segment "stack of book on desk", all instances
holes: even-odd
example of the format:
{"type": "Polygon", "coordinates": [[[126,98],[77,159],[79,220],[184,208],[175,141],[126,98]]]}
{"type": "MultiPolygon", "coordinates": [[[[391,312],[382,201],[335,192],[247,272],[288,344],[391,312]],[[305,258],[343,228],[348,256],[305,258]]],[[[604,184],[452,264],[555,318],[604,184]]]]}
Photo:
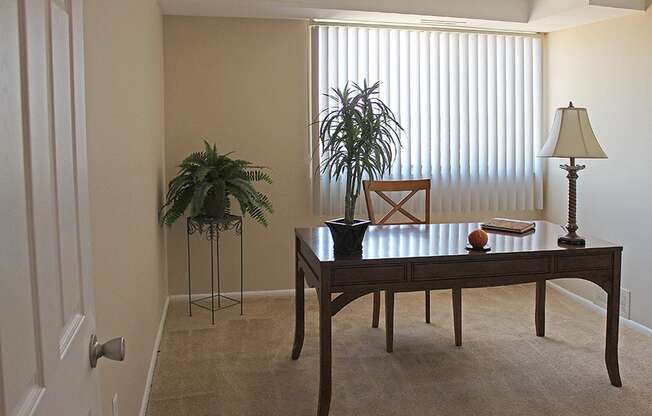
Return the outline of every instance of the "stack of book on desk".
{"type": "Polygon", "coordinates": [[[482,224],[481,225],[482,229],[489,231],[495,231],[508,232],[522,234],[529,232],[535,229],[535,223],[530,221],[525,221],[501,218],[494,218],[482,224]]]}

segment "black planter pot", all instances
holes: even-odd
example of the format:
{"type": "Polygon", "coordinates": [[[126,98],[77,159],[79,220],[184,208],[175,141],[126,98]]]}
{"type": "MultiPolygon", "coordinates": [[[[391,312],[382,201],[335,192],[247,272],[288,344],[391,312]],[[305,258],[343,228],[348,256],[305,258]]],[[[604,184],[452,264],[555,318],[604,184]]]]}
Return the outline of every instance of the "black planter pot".
{"type": "Polygon", "coordinates": [[[346,224],[343,218],[324,222],[329,227],[334,243],[334,252],[338,255],[349,255],[360,254],[362,251],[362,242],[370,221],[364,220],[354,220],[354,224],[346,224]]]}
{"type": "Polygon", "coordinates": [[[202,214],[209,218],[223,218],[225,214],[225,204],[223,199],[217,199],[214,195],[208,194],[204,202],[203,210],[202,214]]]}

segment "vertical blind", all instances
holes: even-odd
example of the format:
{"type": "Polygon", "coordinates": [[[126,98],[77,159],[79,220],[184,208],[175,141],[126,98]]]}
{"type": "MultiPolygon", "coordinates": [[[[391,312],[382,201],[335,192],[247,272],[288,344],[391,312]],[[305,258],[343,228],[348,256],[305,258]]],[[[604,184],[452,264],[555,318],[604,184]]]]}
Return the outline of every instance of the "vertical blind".
{"type": "MultiPolygon", "coordinates": [[[[313,116],[336,104],[325,95],[333,88],[342,88],[347,82],[380,81],[380,98],[393,110],[405,131],[401,138],[402,147],[393,166],[384,179],[432,178],[431,210],[435,212],[470,212],[542,209],[542,180],[541,165],[535,156],[542,144],[542,82],[541,41],[538,37],[475,33],[442,32],[385,28],[317,26],[312,28],[313,62],[313,116]]],[[[322,174],[318,182],[319,210],[321,214],[340,214],[343,210],[344,183],[322,174]]]]}

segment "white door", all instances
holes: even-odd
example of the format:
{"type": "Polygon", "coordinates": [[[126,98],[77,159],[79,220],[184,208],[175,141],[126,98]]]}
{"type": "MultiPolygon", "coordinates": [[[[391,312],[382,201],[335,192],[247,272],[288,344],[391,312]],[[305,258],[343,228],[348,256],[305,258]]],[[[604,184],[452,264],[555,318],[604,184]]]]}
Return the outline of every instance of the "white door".
{"type": "Polygon", "coordinates": [[[99,415],[96,373],[89,364],[89,340],[95,329],[93,289],[90,271],[90,240],[85,127],[82,7],[82,0],[0,0],[0,372],[0,415],[76,416],[99,415]]]}

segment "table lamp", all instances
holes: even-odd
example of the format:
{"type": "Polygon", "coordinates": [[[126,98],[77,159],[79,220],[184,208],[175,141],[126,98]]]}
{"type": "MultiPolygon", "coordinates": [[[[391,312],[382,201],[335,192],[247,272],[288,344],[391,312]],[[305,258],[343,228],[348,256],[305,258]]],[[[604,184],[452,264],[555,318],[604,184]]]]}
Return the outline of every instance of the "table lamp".
{"type": "Polygon", "coordinates": [[[576,222],[576,183],[578,176],[577,172],[584,169],[586,165],[575,165],[575,158],[608,158],[598,142],[592,129],[586,108],[574,108],[572,101],[567,108],[557,108],[552,128],[547,140],[537,157],[554,158],[570,158],[570,164],[559,165],[562,169],[568,172],[567,176],[569,183],[568,216],[567,234],[558,238],[560,244],[585,245],[585,240],[577,234],[578,226],[576,222]]]}

